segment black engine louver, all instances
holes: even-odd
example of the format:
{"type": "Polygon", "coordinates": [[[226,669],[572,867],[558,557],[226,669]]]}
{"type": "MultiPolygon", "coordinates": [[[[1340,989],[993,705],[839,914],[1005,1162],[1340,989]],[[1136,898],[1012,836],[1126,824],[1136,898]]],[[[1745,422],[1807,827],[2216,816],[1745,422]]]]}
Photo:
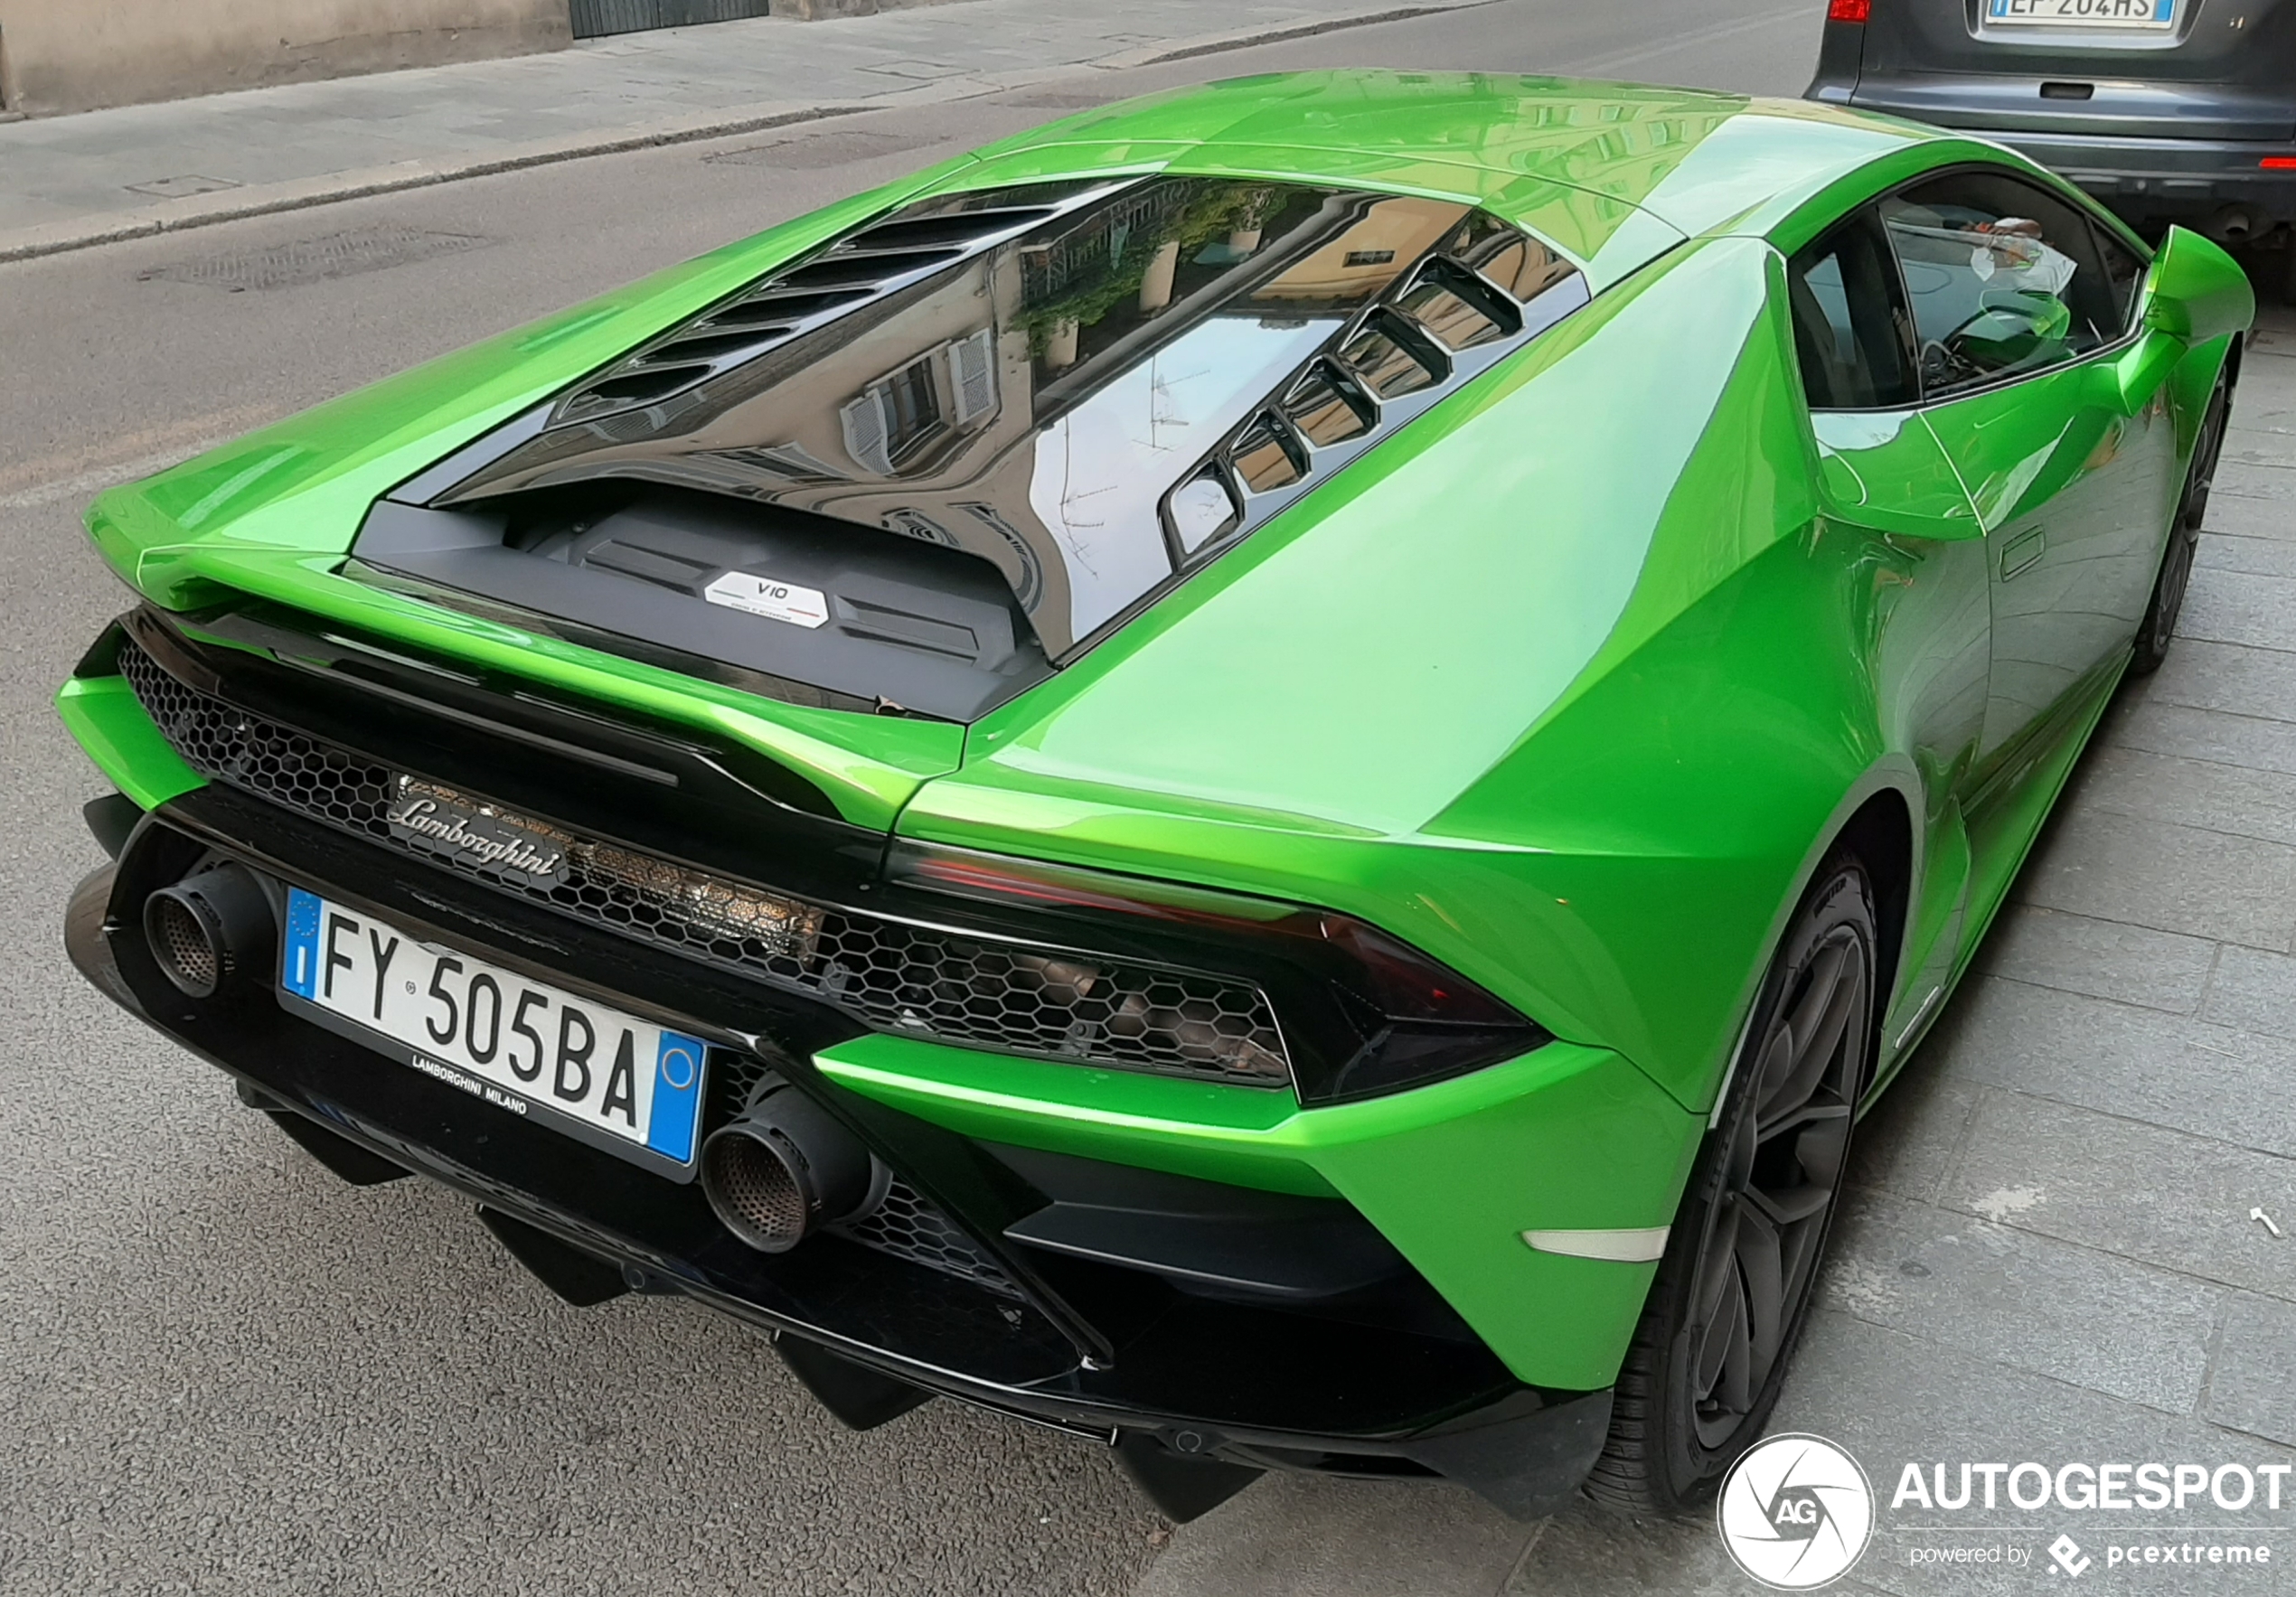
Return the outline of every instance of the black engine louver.
{"type": "Polygon", "coordinates": [[[1068,211],[1091,204],[1139,179],[1081,184],[1072,193],[1026,205],[990,203],[926,216],[910,215],[860,230],[719,303],[569,390],[553,409],[546,426],[579,424],[662,403],[858,307],[892,294],[1068,211]]]}

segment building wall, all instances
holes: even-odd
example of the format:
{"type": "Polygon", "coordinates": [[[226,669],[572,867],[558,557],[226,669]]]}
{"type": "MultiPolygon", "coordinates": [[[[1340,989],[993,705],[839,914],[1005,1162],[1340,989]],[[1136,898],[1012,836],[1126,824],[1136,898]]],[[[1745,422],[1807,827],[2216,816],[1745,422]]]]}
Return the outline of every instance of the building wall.
{"type": "Polygon", "coordinates": [[[568,0],[0,0],[0,100],[8,111],[47,114],[145,102],[245,88],[559,48],[570,41],[568,0]]]}

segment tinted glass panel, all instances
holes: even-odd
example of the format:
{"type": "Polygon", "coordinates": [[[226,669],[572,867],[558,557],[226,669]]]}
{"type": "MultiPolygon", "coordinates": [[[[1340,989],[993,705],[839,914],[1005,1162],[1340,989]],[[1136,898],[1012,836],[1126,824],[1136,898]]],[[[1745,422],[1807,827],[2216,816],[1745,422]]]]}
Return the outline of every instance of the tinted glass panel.
{"type": "Polygon", "coordinates": [[[887,414],[889,450],[894,459],[903,459],[941,430],[943,424],[935,375],[931,362],[918,361],[889,376],[884,385],[884,409],[887,414]]]}
{"type": "Polygon", "coordinates": [[[1861,215],[1802,252],[1788,266],[1788,280],[1799,360],[1809,401],[1815,409],[1884,409],[1913,404],[1917,397],[1899,317],[1894,267],[1870,218],[1861,215]]]}
{"type": "Polygon", "coordinates": [[[1511,330],[1502,326],[1483,310],[1440,283],[1429,282],[1412,287],[1396,304],[1422,325],[1448,349],[1455,352],[1498,341],[1511,330]]]}
{"type": "Polygon", "coordinates": [[[938,199],[906,208],[748,286],[648,346],[702,352],[665,375],[620,362],[569,390],[542,429],[436,500],[458,504],[618,478],[710,493],[763,508],[889,531],[969,552],[1002,571],[1048,655],[1057,660],[1174,578],[1190,556],[1235,535],[1278,498],[1311,480],[1308,448],[1369,436],[1384,419],[1372,400],[1425,392],[1586,300],[1582,278],[1548,247],[1459,202],[1247,179],[1120,176],[938,199]],[[1247,426],[1272,408],[1299,428],[1247,426]],[[1528,317],[1513,296],[1535,296],[1546,315],[1528,317]]]}
{"type": "Polygon", "coordinates": [[[1369,432],[1370,419],[1358,409],[1329,371],[1320,370],[1312,372],[1296,386],[1284,404],[1289,418],[1313,446],[1329,447],[1369,432]]]}
{"type": "Polygon", "coordinates": [[[1919,369],[1925,395],[1945,394],[2038,371],[2075,359],[2117,338],[2122,322],[2085,216],[2069,203],[2011,176],[1971,171],[1933,180],[1883,202],[1880,211],[1901,265],[1919,346],[1919,369]]]}
{"type": "Polygon", "coordinates": [[[1444,249],[1448,255],[1471,268],[1513,297],[1527,303],[1576,272],[1567,261],[1542,243],[1506,227],[1482,212],[1474,212],[1463,222],[1444,249]]]}
{"type": "Polygon", "coordinates": [[[1384,399],[1390,399],[1433,386],[1440,378],[1417,355],[1384,332],[1369,329],[1342,348],[1341,355],[1371,392],[1384,399]]]}
{"type": "Polygon", "coordinates": [[[1250,493],[1262,494],[1300,481],[1302,474],[1272,421],[1265,417],[1247,427],[1234,445],[1232,456],[1237,475],[1250,493]]]}
{"type": "Polygon", "coordinates": [[[1207,471],[1173,490],[1167,502],[1167,513],[1172,532],[1183,552],[1192,553],[1237,527],[1241,515],[1229,491],[1217,471],[1207,471]]]}

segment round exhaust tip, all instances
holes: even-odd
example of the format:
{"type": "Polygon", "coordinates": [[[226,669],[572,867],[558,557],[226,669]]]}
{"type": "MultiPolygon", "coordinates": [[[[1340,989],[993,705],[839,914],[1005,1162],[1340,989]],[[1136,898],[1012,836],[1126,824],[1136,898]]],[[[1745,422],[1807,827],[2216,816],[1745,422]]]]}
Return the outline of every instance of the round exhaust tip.
{"type": "Polygon", "coordinates": [[[268,900],[254,877],[240,866],[221,863],[155,892],[144,902],[144,927],[154,959],[168,981],[189,998],[210,999],[250,972],[259,972],[267,962],[277,930],[268,900]]]}
{"type": "Polygon", "coordinates": [[[786,1253],[819,1226],[853,1220],[880,1201],[890,1176],[863,1145],[821,1107],[779,1076],[768,1074],[752,1089],[740,1113],[708,1136],[700,1157],[701,1185],[713,1213],[739,1240],[765,1254],[786,1253]]]}
{"type": "Polygon", "coordinates": [[[710,1136],[703,1148],[701,1176],[706,1197],[723,1225],[744,1243],[765,1253],[785,1253],[803,1239],[810,1228],[813,1206],[805,1180],[789,1155],[769,1135],[737,1123],[710,1136]]]}
{"type": "Polygon", "coordinates": [[[2210,218],[2206,230],[2220,243],[2235,244],[2247,240],[2263,230],[2263,219],[2248,206],[2236,202],[2224,205],[2210,218]]]}
{"type": "Polygon", "coordinates": [[[211,998],[221,984],[230,969],[229,956],[215,930],[182,897],[162,892],[147,900],[145,916],[146,932],[161,970],[178,989],[193,998],[211,998]]]}

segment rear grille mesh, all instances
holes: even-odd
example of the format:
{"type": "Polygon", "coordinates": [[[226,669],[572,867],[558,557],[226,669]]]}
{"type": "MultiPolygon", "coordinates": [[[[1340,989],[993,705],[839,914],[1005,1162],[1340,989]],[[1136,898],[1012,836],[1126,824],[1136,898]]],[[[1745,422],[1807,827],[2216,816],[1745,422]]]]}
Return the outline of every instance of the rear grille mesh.
{"type": "MultiPolygon", "coordinates": [[[[489,811],[563,850],[564,869],[555,879],[534,879],[511,865],[454,857],[452,869],[595,925],[820,998],[880,1030],[1044,1057],[1263,1085],[1287,1085],[1288,1065],[1272,1007],[1254,984],[1134,963],[1097,963],[814,906],[579,835],[488,804],[489,811]]],[[[231,705],[175,680],[133,643],[124,643],[118,664],[146,709],[177,752],[199,774],[428,861],[447,865],[439,854],[392,829],[387,818],[396,799],[422,793],[475,806],[486,802],[426,783],[231,705]]]]}
{"type": "Polygon", "coordinates": [[[999,1294],[1018,1299],[1023,1295],[1011,1279],[939,1210],[897,1177],[892,1180],[879,1206],[860,1220],[833,1228],[839,1233],[872,1248],[972,1282],[999,1294]]]}

